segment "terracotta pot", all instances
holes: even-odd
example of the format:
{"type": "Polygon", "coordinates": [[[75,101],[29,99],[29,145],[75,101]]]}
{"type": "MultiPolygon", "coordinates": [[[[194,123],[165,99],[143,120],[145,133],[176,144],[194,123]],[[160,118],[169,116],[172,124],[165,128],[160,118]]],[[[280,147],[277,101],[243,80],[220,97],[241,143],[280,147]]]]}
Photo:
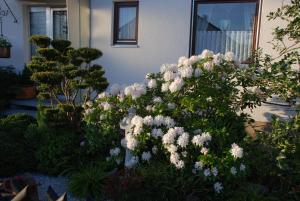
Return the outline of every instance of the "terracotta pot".
{"type": "Polygon", "coordinates": [[[10,58],[10,47],[0,47],[0,58],[10,58]]]}
{"type": "Polygon", "coordinates": [[[36,90],[35,86],[22,86],[16,96],[16,99],[32,99],[36,97],[36,90]]]}

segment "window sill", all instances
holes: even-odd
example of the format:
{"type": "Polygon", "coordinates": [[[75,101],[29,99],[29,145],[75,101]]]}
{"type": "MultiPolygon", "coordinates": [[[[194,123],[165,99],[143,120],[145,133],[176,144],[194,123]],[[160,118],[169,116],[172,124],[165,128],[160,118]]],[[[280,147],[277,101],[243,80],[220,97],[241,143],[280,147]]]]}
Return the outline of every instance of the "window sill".
{"type": "Polygon", "coordinates": [[[135,44],[135,45],[121,44],[113,44],[115,45],[111,45],[111,47],[116,48],[139,48],[140,46],[135,44]]]}

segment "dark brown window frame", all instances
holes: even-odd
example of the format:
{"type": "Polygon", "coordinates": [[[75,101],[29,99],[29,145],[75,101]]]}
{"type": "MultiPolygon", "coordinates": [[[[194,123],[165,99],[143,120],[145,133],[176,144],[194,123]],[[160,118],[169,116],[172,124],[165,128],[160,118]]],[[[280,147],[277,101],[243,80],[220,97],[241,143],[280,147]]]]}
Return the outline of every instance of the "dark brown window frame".
{"type": "MultiPolygon", "coordinates": [[[[195,0],[193,6],[193,13],[192,18],[193,16],[192,27],[192,34],[191,39],[192,37],[191,44],[191,55],[195,54],[195,47],[196,27],[196,22],[197,8],[198,4],[209,4],[228,3],[247,3],[252,2],[256,3],[255,20],[254,18],[253,30],[252,49],[253,53],[257,48],[257,44],[259,36],[258,35],[257,37],[259,28],[258,29],[259,17],[260,0],[195,0]]],[[[249,61],[242,61],[243,64],[245,64],[249,63],[249,61]]]]}
{"type": "Polygon", "coordinates": [[[113,35],[113,45],[137,45],[138,43],[138,28],[139,10],[139,2],[137,1],[127,1],[125,2],[114,2],[114,16],[113,35]],[[120,39],[118,38],[119,20],[119,9],[123,7],[136,7],[136,21],[135,34],[135,38],[133,39],[120,39]]]}

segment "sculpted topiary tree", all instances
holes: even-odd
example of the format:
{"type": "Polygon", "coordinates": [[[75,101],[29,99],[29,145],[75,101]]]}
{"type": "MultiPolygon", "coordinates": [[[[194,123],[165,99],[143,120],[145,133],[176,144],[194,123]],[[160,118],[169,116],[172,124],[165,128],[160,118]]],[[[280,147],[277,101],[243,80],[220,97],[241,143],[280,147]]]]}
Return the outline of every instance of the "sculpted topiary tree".
{"type": "Polygon", "coordinates": [[[41,111],[50,122],[47,123],[55,122],[63,126],[66,122],[70,122],[72,126],[79,127],[81,116],[81,107],[89,101],[93,99],[93,94],[94,92],[98,93],[103,91],[107,88],[108,84],[107,80],[104,76],[104,71],[101,65],[93,64],[91,63],[102,56],[102,52],[96,49],[90,48],[85,48],[75,49],[71,46],[71,42],[67,40],[52,40],[46,36],[35,35],[30,38],[31,42],[38,46],[37,55],[33,57],[28,66],[33,71],[32,79],[37,83],[39,92],[38,97],[41,99],[49,99],[52,105],[42,107],[41,111]]]}

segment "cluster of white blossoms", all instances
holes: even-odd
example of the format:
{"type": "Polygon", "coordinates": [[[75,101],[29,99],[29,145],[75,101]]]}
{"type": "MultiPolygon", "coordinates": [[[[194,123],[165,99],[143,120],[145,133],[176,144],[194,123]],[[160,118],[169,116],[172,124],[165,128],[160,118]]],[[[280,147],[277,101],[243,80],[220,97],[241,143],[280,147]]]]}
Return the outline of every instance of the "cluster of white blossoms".
{"type": "Polygon", "coordinates": [[[212,138],[210,134],[211,133],[205,132],[204,133],[197,135],[194,136],[192,140],[192,143],[197,146],[201,147],[205,145],[207,143],[209,142],[207,141],[211,141],[212,138]]]}
{"type": "Polygon", "coordinates": [[[110,156],[115,157],[119,155],[120,153],[120,149],[121,148],[117,147],[113,149],[110,149],[110,156]]]}
{"type": "Polygon", "coordinates": [[[234,143],[231,145],[231,149],[230,152],[234,158],[242,158],[243,156],[243,148],[239,147],[236,143],[234,143]]]}
{"type": "Polygon", "coordinates": [[[111,110],[112,106],[110,103],[106,102],[101,102],[100,105],[101,109],[102,107],[104,111],[106,111],[111,110]]]}
{"type": "Polygon", "coordinates": [[[127,86],[124,90],[124,94],[127,96],[131,96],[134,100],[138,98],[142,95],[146,94],[146,88],[144,84],[134,83],[133,85],[127,86]]]}
{"type": "Polygon", "coordinates": [[[223,187],[222,183],[218,182],[217,181],[214,185],[214,189],[216,193],[220,193],[223,189],[223,187]]]}
{"type": "MultiPolygon", "coordinates": [[[[134,112],[127,116],[125,125],[120,127],[126,131],[125,137],[121,141],[121,145],[134,156],[125,161],[125,168],[134,168],[139,162],[148,163],[160,152],[168,156],[170,163],[178,169],[188,168],[193,163],[192,172],[198,174],[209,179],[208,180],[214,181],[213,188],[216,193],[220,193],[223,189],[223,185],[220,180],[223,174],[225,173],[235,176],[247,169],[244,164],[230,166],[224,172],[224,168],[208,162],[201,157],[218,157],[214,151],[214,147],[209,146],[211,141],[218,137],[207,132],[203,132],[199,129],[194,131],[194,126],[180,127],[180,122],[175,122],[170,115],[175,114],[180,114],[183,118],[190,117],[195,114],[202,115],[206,110],[202,108],[193,112],[190,111],[176,99],[169,99],[177,93],[183,91],[193,92],[193,87],[189,84],[200,79],[204,75],[224,66],[222,65],[236,66],[235,55],[231,51],[224,54],[215,54],[211,51],[205,49],[200,55],[188,57],[180,57],[176,64],[165,64],[161,66],[160,73],[154,74],[147,74],[144,84],[135,83],[128,86],[112,85],[109,91],[97,95],[100,100],[99,107],[106,111],[118,108],[115,102],[109,103],[109,97],[116,97],[122,102],[128,96],[135,100],[146,94],[145,105],[142,106],[146,113],[140,116],[134,112]],[[150,141],[151,143],[144,143],[141,139],[150,141]],[[167,106],[159,112],[161,106],[167,106]],[[183,108],[178,113],[178,108],[183,108]],[[160,115],[157,115],[158,111],[160,115]]],[[[243,148],[239,147],[235,142],[227,149],[232,156],[230,160],[243,158],[243,148]]],[[[110,157],[120,158],[120,148],[117,147],[110,150],[110,157]]],[[[92,103],[88,103],[86,111],[88,113],[92,112],[92,103]]],[[[215,101],[212,97],[208,97],[205,101],[210,102],[215,101]]],[[[140,105],[133,105],[130,107],[141,109],[140,105]]],[[[140,104],[138,100],[133,104],[140,104]]]]}
{"type": "Polygon", "coordinates": [[[163,127],[170,128],[174,126],[175,125],[175,121],[171,118],[167,116],[158,115],[153,117],[149,115],[149,116],[144,117],[144,118],[138,115],[134,115],[129,123],[129,128],[125,136],[121,141],[122,146],[130,150],[135,150],[135,149],[138,145],[138,143],[137,136],[141,134],[143,131],[144,126],[146,126],[152,128],[151,134],[150,135],[155,138],[162,137],[163,135],[163,131],[158,127],[163,127]]]}

